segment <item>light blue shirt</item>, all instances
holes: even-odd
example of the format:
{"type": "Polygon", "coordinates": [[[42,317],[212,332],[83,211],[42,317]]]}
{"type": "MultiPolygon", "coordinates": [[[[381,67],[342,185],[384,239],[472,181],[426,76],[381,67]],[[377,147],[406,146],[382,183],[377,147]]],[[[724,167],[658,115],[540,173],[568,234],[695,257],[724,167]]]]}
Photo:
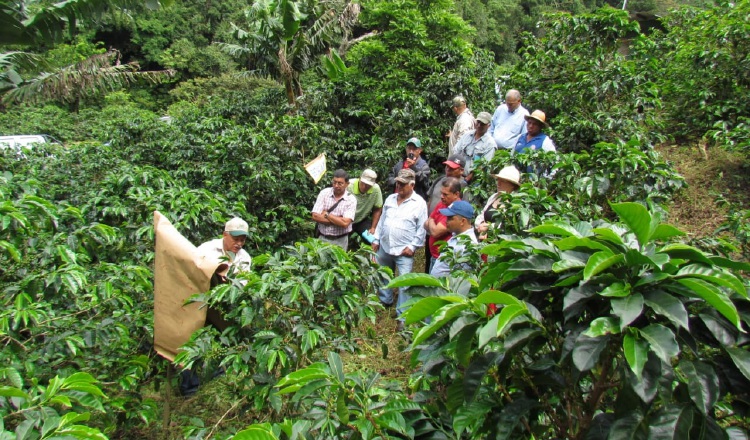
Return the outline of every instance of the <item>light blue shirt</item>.
{"type": "Polygon", "coordinates": [[[494,156],[496,145],[488,129],[483,136],[478,139],[474,138],[476,131],[475,129],[464,134],[455,146],[451,153],[454,155],[460,154],[466,157],[466,164],[463,171],[468,175],[473,169],[473,162],[481,158],[489,162],[494,156]]]}
{"type": "Polygon", "coordinates": [[[520,136],[526,133],[526,129],[525,116],[529,114],[528,110],[521,105],[513,112],[509,112],[506,103],[498,106],[492,117],[489,132],[492,136],[496,144],[497,148],[512,149],[516,144],[520,136]]]}
{"type": "Polygon", "coordinates": [[[427,205],[423,198],[414,191],[411,196],[405,200],[399,205],[397,202],[398,194],[392,194],[388,196],[383,206],[380,220],[374,234],[384,252],[390,255],[400,255],[407,246],[413,251],[424,246],[426,232],[423,226],[428,217],[427,210],[427,205]]]}

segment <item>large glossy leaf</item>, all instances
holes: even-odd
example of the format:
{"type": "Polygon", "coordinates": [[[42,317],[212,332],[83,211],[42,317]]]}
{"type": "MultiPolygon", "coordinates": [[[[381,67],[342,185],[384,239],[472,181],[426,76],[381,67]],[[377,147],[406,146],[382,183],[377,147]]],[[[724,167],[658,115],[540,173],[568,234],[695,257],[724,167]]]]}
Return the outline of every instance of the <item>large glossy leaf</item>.
{"type": "Polygon", "coordinates": [[[618,320],[612,317],[601,317],[593,320],[590,324],[588,330],[583,333],[586,336],[594,338],[609,334],[615,334],[620,333],[620,328],[618,320]]]}
{"type": "Polygon", "coordinates": [[[660,409],[655,415],[651,417],[649,425],[649,440],[683,440],[691,438],[689,434],[693,421],[693,411],[688,405],[669,405],[660,409]]]}
{"type": "Polygon", "coordinates": [[[415,286],[442,287],[440,279],[428,274],[411,272],[401,275],[391,280],[385,288],[391,288],[415,286]]]}
{"type": "Polygon", "coordinates": [[[677,243],[669,244],[659,249],[658,252],[665,253],[674,259],[676,258],[688,260],[705,264],[711,266],[712,262],[703,252],[696,248],[688,245],[677,243]]]}
{"type": "Polygon", "coordinates": [[[680,350],[674,334],[670,329],[659,324],[652,324],[639,330],[641,335],[649,342],[651,350],[661,359],[667,364],[671,363],[671,358],[679,354],[680,350]]]}
{"type": "Polygon", "coordinates": [[[623,261],[625,257],[621,254],[613,254],[610,252],[605,252],[601,251],[594,254],[590,257],[583,272],[584,280],[585,281],[607,269],[613,265],[623,261]]]}
{"type": "Polygon", "coordinates": [[[728,321],[718,314],[715,309],[710,309],[705,312],[699,314],[700,319],[716,340],[723,346],[734,346],[737,339],[737,329],[731,325],[728,321]]]}
{"type": "Polygon", "coordinates": [[[264,426],[257,425],[253,425],[241,431],[230,438],[233,440],[276,440],[277,438],[270,429],[264,426]]]}
{"type": "Polygon", "coordinates": [[[750,352],[744,349],[735,347],[724,347],[734,363],[743,375],[750,381],[750,352]]]}
{"type": "Polygon", "coordinates": [[[691,290],[695,294],[703,299],[711,305],[720,313],[725,317],[735,326],[741,330],[739,315],[732,301],[722,292],[715,286],[701,279],[693,278],[681,278],[676,280],[677,282],[691,290]]]}
{"type": "Polygon", "coordinates": [[[643,296],[639,293],[635,293],[625,298],[616,298],[611,301],[612,313],[620,319],[619,327],[621,329],[625,328],[642,314],[644,302],[643,296]]]}
{"type": "Polygon", "coordinates": [[[401,316],[405,321],[408,324],[419,322],[432,315],[443,306],[452,303],[464,302],[465,298],[453,296],[439,296],[435,297],[431,297],[423,298],[413,304],[401,316]]]}
{"type": "Polygon", "coordinates": [[[488,370],[499,362],[503,358],[503,354],[498,352],[489,352],[475,358],[468,367],[464,376],[463,385],[464,395],[463,397],[466,402],[473,402],[487,374],[488,370]]]}
{"type": "Polygon", "coordinates": [[[534,254],[528,258],[516,261],[507,269],[510,271],[533,272],[548,272],[552,270],[553,259],[542,255],[534,254]]]}
{"type": "Polygon", "coordinates": [[[611,252],[611,248],[605,244],[590,238],[569,237],[552,242],[558,247],[558,248],[565,251],[581,248],[593,250],[607,251],[611,252]]]}
{"type": "Polygon", "coordinates": [[[341,357],[334,351],[330,351],[328,355],[329,367],[330,367],[331,375],[336,378],[342,385],[345,381],[345,375],[343,367],[343,363],[341,357]]]}
{"type": "Polygon", "coordinates": [[[600,238],[617,245],[623,245],[624,243],[620,235],[612,229],[608,228],[595,228],[591,231],[595,234],[600,238]]]}
{"type": "Polygon", "coordinates": [[[644,417],[640,413],[633,411],[618,419],[612,424],[608,438],[608,440],[645,440],[645,436],[641,431],[640,426],[644,417]]]}
{"type": "Polygon", "coordinates": [[[735,261],[722,257],[714,256],[708,257],[712,263],[717,266],[726,268],[728,269],[745,271],[746,272],[750,272],[750,263],[746,262],[739,262],[735,261]]]}
{"type": "Polygon", "coordinates": [[[572,226],[566,222],[550,221],[526,231],[532,233],[563,236],[566,237],[574,236],[572,237],[580,237],[580,233],[572,226]]]}
{"type": "Polygon", "coordinates": [[[689,276],[697,278],[731,289],[739,295],[746,298],[748,297],[747,291],[741,279],[731,274],[698,264],[692,264],[681,268],[676,275],[677,277],[684,276],[689,276]]]}
{"type": "Polygon", "coordinates": [[[709,416],[719,396],[719,378],[713,368],[709,365],[700,361],[693,362],[684,360],[679,363],[679,368],[685,378],[689,394],[691,399],[704,416],[709,416]]]}
{"type": "Polygon", "coordinates": [[[687,311],[683,303],[672,295],[663,291],[652,291],[645,294],[644,298],[646,305],[650,307],[654,312],[667,318],[674,324],[689,331],[688,324],[688,316],[687,311]]]}
{"type": "Polygon", "coordinates": [[[629,284],[625,283],[616,282],[606,287],[600,292],[598,294],[605,297],[625,297],[630,295],[630,290],[631,288],[629,284]]]}
{"type": "Polygon", "coordinates": [[[520,433],[515,430],[521,420],[528,416],[529,411],[541,405],[538,400],[523,397],[514,399],[508,404],[504,406],[497,424],[497,432],[494,438],[499,439],[518,439],[520,433]]]}
{"type": "Polygon", "coordinates": [[[650,240],[652,233],[652,218],[645,206],[638,203],[626,202],[625,203],[611,204],[612,209],[636,236],[641,247],[645,246],[650,240]]]}
{"type": "Polygon", "coordinates": [[[677,228],[671,225],[665,224],[659,224],[656,228],[650,238],[651,241],[658,240],[663,240],[677,236],[683,236],[686,234],[677,228]]]}
{"type": "Polygon", "coordinates": [[[514,296],[510,294],[496,290],[488,290],[481,293],[474,301],[474,303],[481,304],[494,304],[513,305],[517,305],[524,306],[523,302],[514,296]]]}
{"type": "Polygon", "coordinates": [[[417,346],[458,315],[470,306],[466,303],[460,303],[443,307],[433,318],[433,320],[427,325],[418,330],[418,332],[414,335],[413,346],[417,346]]]}
{"type": "Polygon", "coordinates": [[[577,269],[585,267],[585,266],[590,254],[582,252],[570,251],[563,251],[560,256],[560,259],[552,265],[552,270],[556,273],[563,272],[572,269],[577,269]]]}
{"type": "Polygon", "coordinates": [[[601,353],[606,347],[609,340],[607,336],[595,338],[591,338],[584,335],[581,335],[576,341],[572,354],[573,361],[577,369],[582,372],[588,371],[595,366],[599,359],[601,353]]]}
{"type": "Polygon", "coordinates": [[[638,380],[642,380],[642,372],[648,358],[648,344],[644,339],[640,339],[636,334],[628,333],[624,335],[623,342],[623,349],[625,357],[631,369],[638,379],[638,380]]]}

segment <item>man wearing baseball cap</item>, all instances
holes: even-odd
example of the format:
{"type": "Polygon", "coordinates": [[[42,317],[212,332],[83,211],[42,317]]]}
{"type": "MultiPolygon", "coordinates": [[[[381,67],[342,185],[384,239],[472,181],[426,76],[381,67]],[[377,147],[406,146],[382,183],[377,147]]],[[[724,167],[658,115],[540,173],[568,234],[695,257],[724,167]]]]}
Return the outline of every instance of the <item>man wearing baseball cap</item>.
{"type": "MultiPolygon", "coordinates": [[[[376,259],[378,264],[389,267],[401,275],[412,272],[414,260],[414,255],[417,249],[424,246],[425,232],[423,225],[427,218],[427,207],[425,201],[414,191],[415,179],[415,174],[413,170],[406,168],[400,171],[395,179],[396,185],[396,193],[389,195],[385,201],[381,218],[378,224],[372,244],[372,249],[376,254],[376,259]]],[[[396,305],[398,317],[404,312],[403,304],[409,300],[408,288],[400,287],[396,305]]],[[[389,306],[394,302],[392,289],[380,288],[378,294],[380,300],[384,305],[389,306]]],[[[404,326],[403,320],[399,320],[397,330],[402,330],[404,326]]]]}
{"type": "Polygon", "coordinates": [[[471,111],[467,106],[466,100],[463,96],[459,95],[452,99],[451,104],[451,109],[456,116],[456,120],[451,130],[447,133],[446,137],[448,137],[448,155],[450,156],[455,146],[463,135],[474,127],[474,117],[471,111]]]}
{"type": "Polygon", "coordinates": [[[365,169],[362,173],[359,179],[354,179],[349,183],[348,191],[355,197],[357,201],[354,221],[352,225],[352,232],[359,234],[370,244],[371,240],[367,239],[373,235],[377,227],[382,212],[383,200],[381,189],[377,183],[377,174],[372,169],[365,169]]]}
{"type": "Polygon", "coordinates": [[[249,228],[248,223],[238,217],[234,217],[226,223],[222,237],[201,244],[197,249],[198,253],[202,255],[222,260],[226,260],[230,267],[236,271],[241,272],[250,270],[251,258],[243,248],[249,233],[249,228]]]}
{"type": "MultiPolygon", "coordinates": [[[[251,269],[251,257],[243,248],[249,233],[249,226],[244,220],[235,217],[226,222],[222,237],[201,244],[197,249],[197,253],[202,256],[224,261],[230,266],[228,270],[217,271],[211,279],[211,287],[228,282],[227,275],[236,272],[245,272],[251,269]]],[[[200,377],[195,370],[186,369],[181,372],[179,385],[180,393],[186,397],[194,395],[200,387],[200,377]]],[[[220,331],[225,330],[230,324],[222,315],[220,311],[211,307],[207,307],[206,324],[214,326],[220,331]]],[[[239,282],[245,284],[244,279],[239,282]]]]}
{"type": "Polygon", "coordinates": [[[452,154],[460,154],[466,157],[467,161],[465,171],[467,181],[471,180],[473,168],[473,162],[481,158],[488,162],[493,158],[496,148],[496,144],[489,132],[489,127],[493,116],[486,112],[480,112],[477,116],[474,129],[465,133],[459,140],[452,150],[452,154]]]}
{"type": "MultiPolygon", "coordinates": [[[[443,249],[438,259],[434,264],[430,274],[437,277],[445,277],[449,275],[451,270],[448,255],[452,255],[451,260],[457,260],[464,252],[466,246],[466,242],[477,243],[477,239],[472,224],[472,220],[474,216],[474,210],[471,204],[462,200],[454,201],[448,208],[441,209],[440,213],[447,217],[447,227],[452,235],[443,249]]],[[[470,270],[471,266],[466,263],[455,264],[454,269],[470,270]]]]}
{"type": "Polygon", "coordinates": [[[409,169],[413,171],[415,176],[415,183],[414,190],[424,199],[426,199],[426,194],[429,184],[431,170],[428,163],[421,155],[423,150],[421,141],[417,137],[412,137],[407,140],[405,149],[406,157],[395,165],[390,172],[387,183],[389,188],[392,188],[396,193],[395,183],[396,177],[402,169],[409,169]]]}

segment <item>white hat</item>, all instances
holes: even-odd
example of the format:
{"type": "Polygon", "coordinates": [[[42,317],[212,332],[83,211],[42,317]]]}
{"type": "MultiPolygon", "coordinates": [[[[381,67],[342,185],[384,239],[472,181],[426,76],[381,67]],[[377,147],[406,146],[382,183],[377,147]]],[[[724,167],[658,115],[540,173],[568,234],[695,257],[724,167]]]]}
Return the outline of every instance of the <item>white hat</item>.
{"type": "Polygon", "coordinates": [[[235,217],[228,221],[225,225],[225,232],[229,232],[229,234],[233,236],[237,236],[248,235],[249,226],[245,221],[239,218],[235,217]]]}
{"type": "Polygon", "coordinates": [[[514,184],[517,186],[520,186],[520,172],[516,167],[511,165],[512,166],[507,166],[502,169],[498,174],[491,174],[496,179],[504,180],[514,184]]]}
{"type": "Polygon", "coordinates": [[[373,170],[369,169],[365,169],[362,173],[360,177],[360,181],[365,184],[371,186],[372,186],[376,185],[377,175],[373,170]]]}

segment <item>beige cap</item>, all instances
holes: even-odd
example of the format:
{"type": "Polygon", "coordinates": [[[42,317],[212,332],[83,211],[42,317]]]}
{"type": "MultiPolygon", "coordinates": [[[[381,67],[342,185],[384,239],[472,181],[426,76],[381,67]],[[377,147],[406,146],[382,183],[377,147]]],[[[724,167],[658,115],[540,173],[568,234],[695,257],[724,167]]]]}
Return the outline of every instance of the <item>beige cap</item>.
{"type": "Polygon", "coordinates": [[[368,185],[372,186],[376,185],[377,175],[373,170],[369,169],[365,169],[362,173],[360,177],[360,181],[365,184],[368,185]]]}
{"type": "Polygon", "coordinates": [[[404,168],[399,171],[398,175],[395,180],[402,183],[407,184],[415,182],[415,172],[408,168],[404,168]]]}
{"type": "Polygon", "coordinates": [[[249,226],[245,221],[239,218],[235,217],[228,221],[225,225],[225,230],[223,230],[233,236],[237,236],[248,235],[249,226]]]}
{"type": "Polygon", "coordinates": [[[524,116],[524,118],[528,121],[529,119],[533,119],[541,123],[544,127],[549,127],[549,125],[546,121],[546,116],[544,112],[540,110],[535,110],[529,115],[524,116]]]}

